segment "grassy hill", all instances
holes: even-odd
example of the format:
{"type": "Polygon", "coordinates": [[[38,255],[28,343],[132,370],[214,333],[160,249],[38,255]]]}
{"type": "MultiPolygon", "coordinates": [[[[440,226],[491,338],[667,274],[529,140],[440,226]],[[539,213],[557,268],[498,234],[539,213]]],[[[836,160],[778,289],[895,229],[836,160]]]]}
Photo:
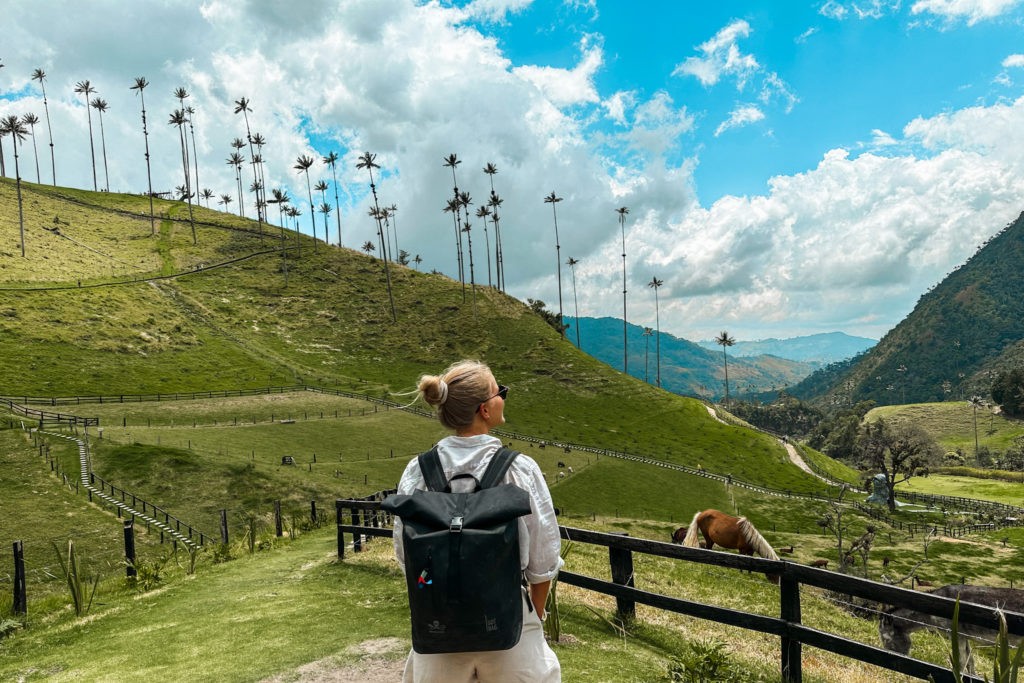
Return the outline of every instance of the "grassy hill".
{"type": "MultiPolygon", "coordinates": [[[[275,231],[217,212],[197,210],[196,245],[179,203],[159,201],[156,235],[152,236],[145,198],[26,185],[27,254],[22,258],[10,182],[0,181],[0,357],[0,394],[12,396],[112,396],[305,384],[409,403],[416,378],[462,357],[482,357],[511,388],[506,412],[509,432],[615,450],[705,469],[791,491],[821,491],[824,486],[792,464],[777,441],[746,427],[720,422],[698,401],[656,389],[582,354],[519,301],[481,286],[474,295],[444,276],[391,267],[397,321],[392,321],[381,260],[285,233],[285,254],[275,231]]],[[[140,529],[145,561],[164,566],[164,589],[139,593],[124,585],[119,521],[65,484],[53,471],[77,474],[77,451],[46,436],[37,444],[20,428],[0,430],[4,515],[0,564],[10,567],[10,539],[24,538],[32,567],[51,570],[33,575],[29,628],[1,642],[0,678],[101,678],[112,670],[164,681],[196,676],[196,661],[225,680],[296,679],[298,665],[326,661],[331,667],[351,656],[394,663],[405,649],[407,614],[394,566],[382,549],[373,561],[333,562],[330,530],[301,530],[295,543],[267,536],[268,510],[279,499],[289,521],[308,514],[311,499],[330,511],[333,498],[363,495],[393,485],[407,459],[442,434],[434,420],[361,400],[309,392],[174,402],[90,403],[59,408],[101,418],[104,435],[92,434],[93,468],[102,476],[209,532],[216,532],[218,512],[230,510],[235,561],[219,564],[213,551],[202,553],[197,573],[140,529]],[[78,620],[67,609],[51,543],[70,539],[97,539],[82,548],[90,570],[105,577],[95,615],[78,620]],[[246,516],[256,520],[262,552],[250,557],[240,546],[246,516]],[[376,659],[368,654],[381,640],[390,643],[376,659]],[[293,455],[296,465],[281,465],[281,455],[293,455]]],[[[575,449],[544,448],[519,440],[512,442],[542,465],[565,523],[662,539],[704,506],[747,515],[775,545],[795,545],[794,561],[835,557],[835,548],[815,523],[826,511],[824,503],[756,494],[703,478],[575,449]],[[573,466],[574,474],[558,480],[558,461],[573,466]]],[[[558,651],[571,681],[620,680],[625,666],[641,681],[659,678],[686,641],[706,635],[745,642],[736,655],[747,672],[772,671],[777,657],[777,642],[651,611],[625,639],[608,628],[609,604],[589,594],[566,591],[566,620],[575,639],[558,651]]],[[[947,581],[965,575],[1004,583],[1022,563],[1017,536],[1007,549],[994,537],[932,546],[929,577],[947,581]]],[[[756,578],[737,593],[734,576],[707,578],[685,563],[653,563],[642,568],[646,586],[690,595],[692,587],[726,602],[771,611],[774,591],[756,578]]],[[[852,636],[872,640],[872,626],[817,600],[806,612],[852,636]]],[[[904,572],[919,560],[919,542],[896,532],[878,546],[904,572]]],[[[822,680],[850,680],[856,666],[828,656],[805,666],[822,680]]],[[[607,552],[580,549],[569,558],[578,571],[607,571],[607,552]]],[[[850,513],[851,533],[859,534],[872,520],[850,513]]],[[[933,640],[926,651],[939,660],[943,651],[933,640]]],[[[0,615],[10,611],[2,591],[0,615]]]]}

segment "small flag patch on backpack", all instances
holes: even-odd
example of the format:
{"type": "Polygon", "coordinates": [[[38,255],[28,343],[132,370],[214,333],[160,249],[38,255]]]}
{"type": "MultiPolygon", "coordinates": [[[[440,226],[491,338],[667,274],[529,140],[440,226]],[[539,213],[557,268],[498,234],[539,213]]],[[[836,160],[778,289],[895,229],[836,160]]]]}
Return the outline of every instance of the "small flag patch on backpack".
{"type": "Polygon", "coordinates": [[[427,569],[424,569],[418,578],[417,584],[420,589],[426,585],[432,585],[432,579],[429,579],[427,569]]]}

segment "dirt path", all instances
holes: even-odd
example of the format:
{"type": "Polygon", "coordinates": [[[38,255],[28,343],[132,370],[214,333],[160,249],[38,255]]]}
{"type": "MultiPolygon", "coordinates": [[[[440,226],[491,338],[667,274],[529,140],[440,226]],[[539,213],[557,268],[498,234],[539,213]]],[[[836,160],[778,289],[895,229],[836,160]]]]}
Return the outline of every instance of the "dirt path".
{"type": "Polygon", "coordinates": [[[343,653],[305,664],[293,670],[265,679],[259,683],[351,683],[357,681],[361,683],[401,683],[408,644],[396,638],[382,638],[365,641],[356,646],[346,649],[343,653]]]}

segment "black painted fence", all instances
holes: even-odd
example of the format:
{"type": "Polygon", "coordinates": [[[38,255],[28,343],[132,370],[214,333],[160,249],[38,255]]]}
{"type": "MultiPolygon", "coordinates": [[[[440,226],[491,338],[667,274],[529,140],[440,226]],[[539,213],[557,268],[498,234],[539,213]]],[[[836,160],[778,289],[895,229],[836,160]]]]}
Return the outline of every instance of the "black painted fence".
{"type": "MultiPolygon", "coordinates": [[[[729,553],[684,547],[673,544],[562,526],[561,537],[574,542],[608,547],[612,582],[564,570],[559,575],[560,582],[615,597],[620,614],[630,615],[637,603],[728,625],[774,635],[780,637],[780,668],[783,680],[789,683],[800,683],[802,679],[802,647],[806,645],[924,680],[931,678],[937,683],[954,683],[953,673],[947,668],[806,626],[801,623],[800,586],[808,586],[890,605],[908,607],[928,614],[951,617],[955,602],[949,599],[785,561],[772,561],[729,553]],[[780,577],[779,617],[770,617],[648,592],[636,587],[632,557],[634,553],[656,556],[734,569],[773,574],[780,577]]],[[[353,551],[360,552],[364,536],[392,537],[392,529],[386,526],[379,500],[336,500],[338,557],[343,559],[346,545],[344,535],[353,534],[353,551]],[[343,523],[347,512],[351,523],[343,523]]],[[[997,610],[964,602],[960,607],[960,622],[995,628],[998,622],[997,610]]],[[[1004,612],[1010,634],[1024,635],[1024,614],[1004,612]]],[[[981,683],[982,678],[964,675],[963,681],[981,683]]]]}

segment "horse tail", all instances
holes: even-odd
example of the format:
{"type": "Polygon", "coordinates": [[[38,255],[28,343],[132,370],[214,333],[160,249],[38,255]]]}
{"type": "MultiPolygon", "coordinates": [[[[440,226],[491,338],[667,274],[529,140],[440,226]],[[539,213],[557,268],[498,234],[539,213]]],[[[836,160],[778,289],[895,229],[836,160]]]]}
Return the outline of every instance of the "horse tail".
{"type": "Polygon", "coordinates": [[[737,525],[742,535],[750,547],[761,557],[772,560],[778,560],[780,559],[774,550],[766,540],[744,516],[738,519],[737,525]]]}
{"type": "Polygon", "coordinates": [[[684,547],[700,547],[699,536],[700,530],[698,526],[698,519],[703,513],[703,511],[698,511],[694,516],[688,528],[687,533],[682,543],[684,547]]]}

